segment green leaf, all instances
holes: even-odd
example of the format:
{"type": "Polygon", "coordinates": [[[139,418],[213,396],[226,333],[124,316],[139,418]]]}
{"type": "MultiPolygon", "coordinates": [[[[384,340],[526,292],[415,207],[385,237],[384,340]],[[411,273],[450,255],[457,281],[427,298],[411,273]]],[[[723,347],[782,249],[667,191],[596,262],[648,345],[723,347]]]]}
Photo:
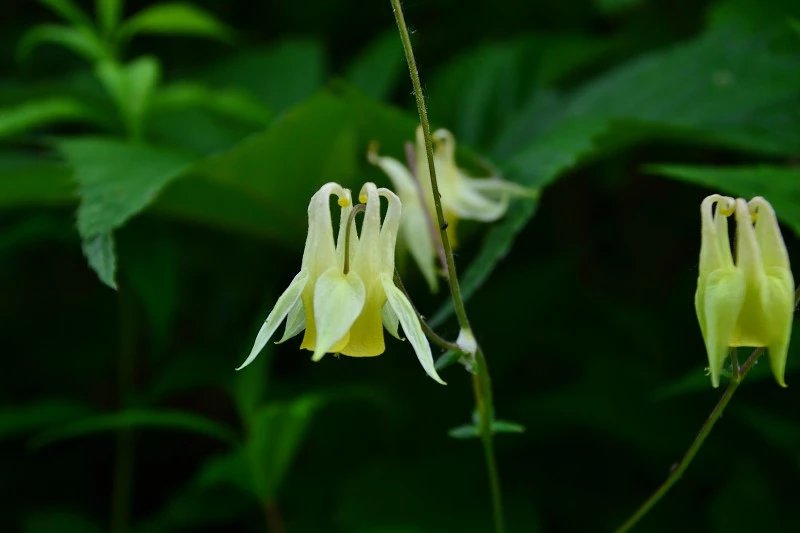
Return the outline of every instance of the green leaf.
{"type": "Polygon", "coordinates": [[[694,40],[665,51],[655,52],[634,60],[602,76],[578,91],[565,110],[566,117],[635,118],[679,126],[713,126],[723,127],[747,121],[763,107],[795,97],[800,93],[800,57],[774,48],[769,34],[753,34],[724,29],[709,32],[694,40]]]}
{"type": "MultiPolygon", "coordinates": [[[[595,150],[595,139],[607,131],[604,121],[591,120],[568,122],[550,132],[529,145],[526,149],[518,153],[508,164],[507,175],[519,183],[530,187],[541,188],[547,185],[563,173],[572,168],[595,150]]],[[[513,203],[503,219],[489,230],[477,255],[464,272],[461,281],[462,296],[469,298],[486,280],[499,261],[508,255],[515,238],[536,210],[539,201],[518,201],[513,203]]],[[[453,313],[452,303],[448,301],[431,317],[430,324],[435,326],[441,323],[453,313]]]]}
{"type": "Polygon", "coordinates": [[[116,260],[113,237],[110,232],[92,235],[83,239],[82,248],[84,254],[90,266],[97,274],[101,282],[113,289],[117,291],[116,276],[116,260]]]}
{"type": "Polygon", "coordinates": [[[325,67],[324,50],[318,42],[302,40],[283,41],[274,47],[239,50],[234,54],[205,71],[201,77],[209,83],[218,87],[233,87],[252,94],[271,110],[280,112],[311,97],[322,86],[325,79],[325,67]]]}
{"type": "Polygon", "coordinates": [[[267,129],[246,139],[232,149],[212,157],[200,164],[184,179],[178,180],[165,190],[156,206],[159,211],[185,219],[271,238],[290,246],[301,247],[307,232],[307,205],[312,194],[327,181],[336,181],[346,185],[355,182],[358,165],[352,114],[346,102],[327,93],[321,93],[277,118],[267,129]]]}
{"type": "Polygon", "coordinates": [[[204,108],[230,118],[262,126],[268,125],[273,115],[263,104],[248,94],[236,89],[217,89],[189,82],[176,84],[161,88],[154,96],[153,107],[157,111],[191,108],[204,108]]]}
{"type": "Polygon", "coordinates": [[[138,34],[153,34],[184,35],[211,38],[226,41],[232,39],[232,31],[209,13],[191,4],[179,2],[165,2],[143,9],[124,23],[120,29],[120,34],[126,39],[138,34]]]}
{"type": "Polygon", "coordinates": [[[461,359],[461,352],[454,350],[448,350],[437,358],[435,363],[435,367],[437,371],[448,367],[457,362],[461,359]]]}
{"type": "Polygon", "coordinates": [[[44,44],[54,44],[69,50],[91,62],[102,60],[108,55],[105,45],[90,28],[84,27],[77,28],[54,24],[36,25],[27,31],[20,41],[17,51],[18,58],[22,61],[27,60],[36,48],[44,44]]]}
{"type": "Polygon", "coordinates": [[[84,26],[91,27],[92,23],[91,19],[71,0],[39,0],[39,2],[50,9],[56,14],[60,15],[63,19],[69,22],[76,27],[84,26]]]}
{"type": "Polygon", "coordinates": [[[195,479],[196,486],[207,488],[222,485],[231,486],[252,497],[257,497],[253,481],[253,474],[245,449],[237,449],[232,452],[215,457],[205,463],[195,479]]]}
{"type": "Polygon", "coordinates": [[[31,440],[31,446],[37,448],[57,442],[99,433],[111,432],[123,429],[137,428],[142,429],[159,429],[190,432],[207,436],[231,444],[236,444],[239,440],[236,434],[229,428],[211,419],[188,412],[165,410],[130,409],[113,413],[97,415],[78,420],[39,434],[31,440]]]}
{"type": "MultiPolygon", "coordinates": [[[[447,433],[450,437],[458,439],[467,439],[480,437],[480,430],[478,426],[474,424],[467,424],[452,429],[447,433]]],[[[492,434],[507,433],[513,433],[517,434],[526,432],[524,426],[513,422],[500,420],[496,420],[492,422],[492,434]]]]}
{"type": "Polygon", "coordinates": [[[60,162],[49,160],[40,156],[21,153],[0,152],[0,209],[6,209],[31,206],[58,206],[71,204],[76,200],[75,187],[70,178],[70,170],[67,166],[60,162]]]}
{"type": "Polygon", "coordinates": [[[460,439],[464,439],[476,438],[480,437],[479,428],[472,424],[466,424],[449,430],[448,435],[453,438],[460,439]]]}
{"type": "MultiPolygon", "coordinates": [[[[612,134],[621,135],[626,145],[645,137],[613,129],[625,119],[645,121],[665,127],[718,129],[741,128],[759,115],[760,111],[800,95],[800,57],[770,48],[770,35],[741,33],[725,28],[709,32],[695,40],[666,51],[651,53],[621,66],[589,83],[560,107],[564,110],[549,118],[544,130],[533,130],[533,137],[522,143],[517,133],[526,129],[516,122],[511,125],[517,132],[503,143],[505,151],[510,146],[517,147],[503,167],[506,176],[525,185],[541,187],[548,184],[586,157],[594,155],[602,149],[619,148],[620,143],[603,146],[596,143],[597,139],[612,134]]],[[[535,211],[529,206],[524,206],[511,213],[489,232],[477,257],[463,275],[462,290],[466,298],[485,281],[497,262],[506,255],[516,235],[535,211]]],[[[433,317],[432,324],[438,324],[453,312],[449,302],[433,317]]]]}
{"type": "Polygon", "coordinates": [[[320,397],[307,395],[287,403],[272,403],[261,408],[253,414],[252,418],[246,421],[249,429],[246,445],[246,449],[256,493],[260,501],[274,501],[281,484],[298,450],[313,415],[320,404],[320,397]]]}
{"type": "Polygon", "coordinates": [[[116,28],[120,21],[122,8],[123,0],[96,0],[95,3],[97,15],[101,28],[106,35],[111,35],[116,28]]]}
{"type": "Polygon", "coordinates": [[[151,57],[141,57],[125,65],[121,65],[114,61],[103,61],[96,66],[95,72],[105,88],[120,111],[121,116],[129,134],[135,139],[140,137],[144,126],[144,122],[149,109],[150,101],[158,84],[160,76],[160,66],[157,60],[151,57]]]}
{"type": "Polygon", "coordinates": [[[780,167],[764,165],[754,166],[722,167],[671,165],[650,165],[645,168],[650,173],[676,179],[705,187],[714,191],[749,198],[756,196],[763,196],[772,204],[778,217],[790,227],[796,234],[800,236],[800,169],[791,167],[780,167]]]}
{"type": "Polygon", "coordinates": [[[78,212],[78,230],[83,238],[114,231],[149,205],[164,186],[187,170],[191,161],[184,155],[151,147],[105,138],[78,138],[56,142],[58,150],[74,170],[74,179],[78,182],[81,202],[78,212]]]}
{"type": "Polygon", "coordinates": [[[405,62],[401,43],[396,31],[392,30],[384,33],[367,45],[366,49],[359,54],[346,70],[345,76],[348,81],[370,97],[378,100],[382,100],[388,97],[405,71],[405,62]]]}
{"type": "Polygon", "coordinates": [[[74,170],[74,179],[78,182],[80,201],[77,217],[78,231],[84,241],[84,250],[91,265],[106,284],[114,288],[114,269],[115,263],[111,233],[148,206],[163,187],[183,173],[192,161],[181,154],[115,140],[99,138],[83,138],[60,141],[56,144],[58,150],[74,170]]]}
{"type": "Polygon", "coordinates": [[[93,122],[97,120],[95,113],[87,106],[78,100],[65,97],[52,97],[39,100],[25,102],[12,107],[0,108],[0,138],[11,137],[42,127],[64,122],[93,122]]]}
{"type": "Polygon", "coordinates": [[[68,420],[87,416],[91,412],[87,406],[68,400],[48,400],[28,405],[0,408],[0,439],[13,437],[31,433],[68,420]]]}

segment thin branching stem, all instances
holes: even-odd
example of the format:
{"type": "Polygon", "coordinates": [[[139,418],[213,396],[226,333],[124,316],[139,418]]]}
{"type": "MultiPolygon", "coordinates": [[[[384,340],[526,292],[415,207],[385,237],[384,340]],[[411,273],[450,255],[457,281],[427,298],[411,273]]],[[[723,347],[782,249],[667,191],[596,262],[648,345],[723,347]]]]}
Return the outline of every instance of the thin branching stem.
{"type": "MultiPolygon", "coordinates": [[[[732,364],[732,375],[728,386],[711,412],[692,443],[681,459],[671,470],[667,478],[649,498],[617,529],[617,533],[623,533],[632,529],[663,497],[682,476],[702,446],[743,380],[766,350],[762,347],[754,350],[740,367],[735,352],[731,354],[732,364]]],[[[795,291],[795,307],[800,303],[800,287],[795,291]]]]}
{"type": "Polygon", "coordinates": [[[395,270],[394,280],[395,284],[407,297],[418,319],[427,338],[433,343],[446,350],[461,351],[460,347],[454,342],[449,341],[436,333],[427,323],[424,316],[421,314],[413,303],[410,296],[405,288],[399,273],[395,270]]]}
{"type": "MultiPolygon", "coordinates": [[[[445,219],[435,169],[432,138],[421,84],[408,29],[404,17],[400,0],[391,0],[393,9],[409,70],[424,138],[434,204],[446,265],[448,282],[455,312],[460,328],[471,332],[471,327],[463,300],[452,249],[447,232],[447,223],[445,219]]],[[[484,452],[492,500],[494,528],[496,533],[501,533],[505,531],[500,485],[493,445],[492,420],[494,415],[492,391],[488,366],[482,350],[479,345],[475,352],[476,371],[473,375],[473,387],[476,406],[480,420],[479,429],[484,452]]]]}

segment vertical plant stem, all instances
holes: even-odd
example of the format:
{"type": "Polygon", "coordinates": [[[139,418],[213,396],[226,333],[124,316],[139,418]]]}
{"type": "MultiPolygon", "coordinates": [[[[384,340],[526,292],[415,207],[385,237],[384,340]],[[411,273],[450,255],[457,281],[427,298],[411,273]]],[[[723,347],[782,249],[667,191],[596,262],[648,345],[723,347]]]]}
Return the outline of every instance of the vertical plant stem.
{"type": "MultiPolygon", "coordinates": [[[[463,300],[455,264],[453,252],[447,233],[447,222],[444,216],[434,163],[432,138],[421,84],[408,29],[403,14],[400,0],[391,0],[396,21],[405,53],[424,137],[434,203],[447,270],[449,287],[457,320],[461,329],[471,333],[471,328],[463,300]]],[[[479,428],[485,459],[490,488],[495,533],[505,532],[501,491],[494,450],[492,424],[494,412],[490,377],[486,360],[482,350],[478,345],[475,355],[475,373],[473,377],[473,387],[476,407],[480,420],[479,428]]]]}
{"type": "MultiPolygon", "coordinates": [[[[615,532],[623,533],[632,529],[662,498],[682,476],[702,446],[743,380],[764,353],[765,348],[756,348],[740,367],[735,351],[731,352],[732,368],[732,375],[728,386],[702,426],[694,440],[679,462],[674,465],[665,481],[658,488],[615,532]]],[[[800,287],[795,291],[795,307],[800,301],[800,287]]]]}
{"type": "MultiPolygon", "coordinates": [[[[134,461],[135,447],[133,430],[129,429],[122,429],[117,433],[116,440],[115,457],[113,477],[110,532],[115,533],[127,533],[130,529],[130,516],[133,482],[134,461]]],[[[121,289],[118,296],[119,345],[118,374],[117,378],[118,394],[118,403],[122,408],[126,404],[128,396],[132,389],[135,358],[135,344],[136,340],[135,323],[135,310],[129,296],[121,289]]]]}
{"type": "Polygon", "coordinates": [[[268,533],[285,533],[285,528],[283,518],[279,508],[275,502],[271,501],[267,501],[263,507],[268,533]]]}

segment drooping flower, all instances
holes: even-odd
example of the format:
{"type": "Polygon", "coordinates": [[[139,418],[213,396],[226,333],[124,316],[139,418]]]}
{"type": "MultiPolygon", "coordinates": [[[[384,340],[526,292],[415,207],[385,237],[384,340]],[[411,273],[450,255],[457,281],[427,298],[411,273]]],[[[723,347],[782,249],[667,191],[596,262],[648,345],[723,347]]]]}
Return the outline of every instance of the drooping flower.
{"type": "Polygon", "coordinates": [[[713,387],[719,387],[719,378],[730,347],[767,347],[772,372],[780,385],[785,386],[784,375],[794,307],[794,284],[787,252],[774,211],[769,203],[760,196],[748,201],[712,194],[701,203],[702,237],[698,283],[695,299],[696,311],[706,347],[713,387]],[[736,228],[736,259],[734,263],[729,240],[727,218],[735,214],[736,228]]]}
{"type": "MultiPolygon", "coordinates": [[[[447,224],[448,238],[453,245],[457,243],[456,227],[460,219],[488,222],[494,221],[505,215],[512,196],[535,197],[536,192],[498,177],[473,178],[456,165],[455,156],[456,143],[453,134],[443,128],[432,133],[434,162],[444,217],[447,224]]],[[[411,253],[432,290],[437,287],[436,264],[439,242],[433,193],[422,128],[417,127],[416,142],[407,167],[395,159],[385,156],[379,156],[373,146],[368,154],[369,161],[381,168],[391,180],[404,205],[402,224],[404,239],[411,253]]]]}
{"type": "Polygon", "coordinates": [[[312,359],[318,362],[327,352],[357,357],[377,356],[385,351],[383,327],[399,339],[398,328],[400,324],[427,374],[438,382],[444,383],[435,371],[431,350],[411,303],[394,282],[395,247],[402,209],[400,198],[386,188],[378,188],[372,183],[365,184],[359,196],[364,213],[360,233],[356,227],[350,191],[335,183],[327,183],[312,197],[308,210],[309,227],[300,271],[281,295],[260,330],[249,356],[237,370],[245,367],[254,360],[285,318],[286,324],[281,343],[305,330],[301,347],[313,352],[312,359]],[[338,236],[334,241],[330,201],[335,194],[341,209],[338,236]],[[387,200],[386,214],[381,221],[381,197],[387,200]]]}

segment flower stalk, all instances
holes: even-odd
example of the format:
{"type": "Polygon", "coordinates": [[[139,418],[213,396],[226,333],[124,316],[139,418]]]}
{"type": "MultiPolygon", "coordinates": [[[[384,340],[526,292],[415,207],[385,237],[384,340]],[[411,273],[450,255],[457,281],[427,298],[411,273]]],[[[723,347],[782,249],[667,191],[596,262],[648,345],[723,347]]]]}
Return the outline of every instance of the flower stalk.
{"type": "MultiPolygon", "coordinates": [[[[741,383],[766,350],[763,346],[753,350],[750,355],[740,367],[735,352],[735,348],[731,350],[732,370],[732,375],[728,386],[702,426],[694,440],[681,459],[671,470],[667,478],[649,498],[617,529],[615,533],[624,533],[632,529],[663,497],[682,476],[700,449],[719,419],[741,383]]],[[[795,292],[795,308],[800,302],[800,287],[795,292]]]]}
{"type": "MultiPolygon", "coordinates": [[[[421,124],[430,175],[432,193],[442,247],[444,252],[449,287],[457,320],[462,331],[472,331],[462,296],[452,248],[447,231],[447,222],[444,216],[436,174],[432,136],[419,75],[408,30],[399,0],[391,0],[392,6],[408,66],[421,124]]],[[[476,363],[473,384],[476,408],[480,417],[479,430],[484,453],[492,500],[494,528],[496,533],[505,532],[501,491],[493,444],[492,421],[494,411],[490,377],[487,362],[481,348],[477,345],[474,356],[476,363]]]]}

